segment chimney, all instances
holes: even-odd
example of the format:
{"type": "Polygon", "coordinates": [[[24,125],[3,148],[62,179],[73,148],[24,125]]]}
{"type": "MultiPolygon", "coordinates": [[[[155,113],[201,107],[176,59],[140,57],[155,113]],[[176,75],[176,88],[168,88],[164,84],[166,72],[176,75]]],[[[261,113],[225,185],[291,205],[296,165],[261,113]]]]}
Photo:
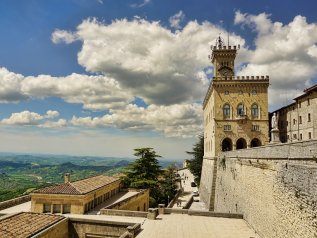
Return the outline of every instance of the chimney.
{"type": "Polygon", "coordinates": [[[64,183],[66,183],[70,182],[70,173],[66,173],[64,176],[64,183]]]}

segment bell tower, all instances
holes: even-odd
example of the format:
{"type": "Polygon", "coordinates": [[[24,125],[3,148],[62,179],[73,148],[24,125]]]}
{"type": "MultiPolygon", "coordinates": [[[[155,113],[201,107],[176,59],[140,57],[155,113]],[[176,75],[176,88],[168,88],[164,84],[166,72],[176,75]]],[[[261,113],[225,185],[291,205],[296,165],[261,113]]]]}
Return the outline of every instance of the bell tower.
{"type": "MultiPolygon", "coordinates": [[[[214,75],[215,79],[219,78],[220,77],[232,77],[235,75],[234,72],[234,63],[237,52],[237,48],[236,46],[230,47],[232,46],[225,46],[224,43],[223,39],[219,36],[216,41],[216,45],[215,46],[211,46],[212,53],[209,57],[214,67],[214,75]]],[[[240,48],[238,45],[238,49],[240,48]]]]}
{"type": "Polygon", "coordinates": [[[236,76],[234,70],[235,60],[239,46],[224,45],[223,39],[219,36],[216,41],[215,46],[211,46],[212,51],[209,59],[213,65],[214,75],[211,81],[203,102],[204,120],[204,155],[200,187],[200,197],[210,210],[215,210],[217,169],[220,162],[226,155],[225,151],[232,151],[265,145],[269,142],[268,137],[269,126],[268,119],[268,96],[269,76],[236,76]]]}

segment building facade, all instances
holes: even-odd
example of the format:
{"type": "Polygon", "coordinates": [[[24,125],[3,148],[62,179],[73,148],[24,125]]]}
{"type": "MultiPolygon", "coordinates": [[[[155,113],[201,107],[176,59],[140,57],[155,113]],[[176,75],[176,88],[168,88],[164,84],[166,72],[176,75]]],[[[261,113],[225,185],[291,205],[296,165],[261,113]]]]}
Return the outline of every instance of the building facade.
{"type": "Polygon", "coordinates": [[[305,89],[303,94],[295,98],[295,102],[292,103],[273,112],[278,116],[278,123],[280,134],[280,138],[281,142],[293,142],[310,140],[317,139],[317,85],[312,86],[312,87],[305,89]]]}
{"type": "Polygon", "coordinates": [[[270,141],[268,135],[269,129],[268,96],[269,76],[235,76],[234,68],[238,47],[234,46],[225,46],[220,36],[216,42],[216,46],[212,46],[212,53],[210,57],[214,71],[214,76],[209,87],[203,103],[204,119],[204,156],[200,188],[200,192],[201,198],[210,209],[213,210],[216,173],[217,173],[217,156],[223,151],[237,150],[265,145],[270,141]]]}
{"type": "Polygon", "coordinates": [[[31,193],[31,211],[39,213],[59,213],[63,214],[67,213],[78,214],[83,214],[91,210],[103,202],[117,194],[120,189],[121,180],[118,178],[101,175],[85,179],[72,182],[70,180],[69,173],[64,176],[65,183],[36,190],[31,193]]]}

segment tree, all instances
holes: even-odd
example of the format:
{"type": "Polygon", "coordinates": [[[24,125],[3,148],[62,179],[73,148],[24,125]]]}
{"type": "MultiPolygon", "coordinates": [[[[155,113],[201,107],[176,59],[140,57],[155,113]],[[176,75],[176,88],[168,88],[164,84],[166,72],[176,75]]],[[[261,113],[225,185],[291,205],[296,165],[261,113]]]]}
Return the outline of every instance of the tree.
{"type": "Polygon", "coordinates": [[[161,193],[162,191],[162,197],[163,201],[161,201],[161,203],[165,203],[167,205],[170,201],[175,195],[177,191],[177,187],[176,180],[177,180],[176,175],[176,167],[172,165],[170,165],[165,169],[162,177],[164,178],[160,181],[161,193]]]}
{"type": "Polygon", "coordinates": [[[157,159],[162,156],[157,154],[152,148],[139,148],[135,150],[134,156],[140,157],[128,166],[125,172],[125,176],[123,178],[124,187],[128,187],[144,189],[150,189],[150,197],[151,197],[150,201],[152,201],[150,205],[151,207],[155,206],[161,197],[161,193],[159,187],[158,178],[162,173],[161,168],[157,159]]]}
{"type": "Polygon", "coordinates": [[[197,143],[193,145],[193,151],[189,152],[186,152],[186,153],[191,155],[192,157],[188,164],[188,168],[194,176],[195,177],[195,181],[198,185],[200,183],[201,173],[203,160],[204,152],[204,139],[203,135],[201,135],[197,138],[199,139],[197,143]]]}

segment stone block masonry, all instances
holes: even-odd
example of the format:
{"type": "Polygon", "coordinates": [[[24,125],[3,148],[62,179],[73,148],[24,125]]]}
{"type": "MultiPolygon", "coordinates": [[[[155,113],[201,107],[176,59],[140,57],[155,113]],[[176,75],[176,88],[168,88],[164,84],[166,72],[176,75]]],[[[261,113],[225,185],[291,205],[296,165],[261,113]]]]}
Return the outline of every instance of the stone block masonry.
{"type": "Polygon", "coordinates": [[[312,141],[273,145],[249,149],[222,153],[219,157],[217,165],[217,171],[215,193],[215,201],[214,208],[215,212],[234,213],[239,213],[243,214],[244,218],[262,238],[317,238],[317,140],[312,141]]]}

